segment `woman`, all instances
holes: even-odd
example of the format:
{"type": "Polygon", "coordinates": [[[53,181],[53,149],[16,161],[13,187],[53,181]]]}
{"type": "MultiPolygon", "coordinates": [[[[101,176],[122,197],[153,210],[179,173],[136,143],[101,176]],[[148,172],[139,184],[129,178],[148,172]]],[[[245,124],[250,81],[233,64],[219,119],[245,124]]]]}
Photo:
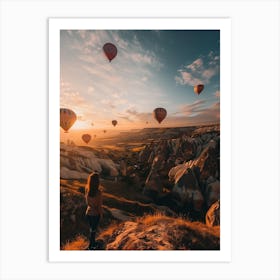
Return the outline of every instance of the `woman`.
{"type": "Polygon", "coordinates": [[[95,249],[95,242],[96,232],[99,222],[102,217],[103,212],[102,211],[102,192],[100,188],[100,181],[98,172],[94,172],[88,176],[88,179],[86,187],[85,195],[87,206],[86,213],[86,217],[88,221],[90,228],[90,243],[88,249],[88,250],[92,250],[95,249]]]}

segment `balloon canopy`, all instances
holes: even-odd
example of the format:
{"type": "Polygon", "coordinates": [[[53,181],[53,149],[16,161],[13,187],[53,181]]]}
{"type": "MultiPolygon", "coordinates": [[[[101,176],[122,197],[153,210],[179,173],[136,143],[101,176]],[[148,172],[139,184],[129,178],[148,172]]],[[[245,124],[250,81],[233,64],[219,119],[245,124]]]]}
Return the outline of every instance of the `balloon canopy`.
{"type": "Polygon", "coordinates": [[[109,61],[110,63],[111,61],[111,60],[115,58],[117,54],[117,49],[115,45],[111,43],[106,43],[105,45],[104,43],[103,50],[104,52],[109,61]]]}
{"type": "Polygon", "coordinates": [[[118,122],[116,121],[118,120],[112,120],[112,125],[115,126],[116,126],[118,122]]]}
{"type": "Polygon", "coordinates": [[[64,130],[66,133],[70,129],[75,122],[77,118],[77,117],[74,111],[71,110],[66,108],[60,108],[60,125],[64,130]]]}
{"type": "Polygon", "coordinates": [[[195,86],[194,87],[194,92],[198,95],[203,91],[204,87],[204,85],[203,84],[199,84],[195,86]]]}
{"type": "Polygon", "coordinates": [[[82,139],[87,145],[89,143],[91,139],[91,135],[89,134],[84,134],[82,135],[82,139]]]}
{"type": "Polygon", "coordinates": [[[167,114],[167,112],[165,108],[157,108],[155,109],[154,109],[153,113],[153,117],[160,123],[166,118],[167,114]]]}

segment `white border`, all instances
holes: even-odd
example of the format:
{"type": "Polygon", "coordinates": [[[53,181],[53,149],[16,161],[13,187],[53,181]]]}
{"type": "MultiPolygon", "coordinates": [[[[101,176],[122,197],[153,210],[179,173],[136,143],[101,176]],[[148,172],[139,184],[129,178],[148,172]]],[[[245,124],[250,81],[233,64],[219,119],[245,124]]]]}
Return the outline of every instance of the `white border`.
{"type": "Polygon", "coordinates": [[[164,18],[133,18],[111,19],[107,18],[91,19],[65,19],[51,18],[49,21],[49,187],[49,261],[54,262],[62,261],[71,262],[83,262],[87,261],[98,262],[137,262],[141,261],[150,262],[206,262],[229,262],[231,259],[231,202],[230,197],[231,187],[231,97],[231,22],[229,18],[204,18],[198,19],[174,18],[170,19],[164,18]],[[196,30],[200,29],[207,30],[220,30],[221,51],[220,56],[221,66],[220,70],[221,112],[221,206],[222,210],[221,219],[221,249],[218,251],[60,251],[60,245],[59,198],[59,154],[60,133],[58,124],[59,120],[60,73],[60,29],[91,29],[95,30],[100,29],[113,29],[117,30],[126,29],[138,30],[153,29],[173,29],[196,30]]]}

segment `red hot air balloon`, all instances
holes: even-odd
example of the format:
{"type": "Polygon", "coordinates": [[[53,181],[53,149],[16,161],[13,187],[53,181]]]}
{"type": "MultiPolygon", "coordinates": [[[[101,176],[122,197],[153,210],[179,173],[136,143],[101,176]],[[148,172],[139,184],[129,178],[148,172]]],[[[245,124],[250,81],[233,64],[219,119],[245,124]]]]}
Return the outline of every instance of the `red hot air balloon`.
{"type": "Polygon", "coordinates": [[[204,85],[203,84],[199,84],[195,86],[194,87],[194,92],[198,95],[203,91],[204,87],[204,85]]]}
{"type": "Polygon", "coordinates": [[[64,108],[60,108],[60,125],[64,130],[66,134],[68,131],[72,126],[75,122],[77,118],[76,114],[72,110],[64,108]]]}
{"type": "Polygon", "coordinates": [[[167,113],[166,109],[162,108],[158,108],[154,109],[153,113],[153,117],[160,123],[164,120],[167,115],[167,113]]]}
{"type": "Polygon", "coordinates": [[[82,140],[87,144],[89,143],[91,139],[91,135],[87,134],[83,134],[82,136],[82,140]]]}
{"type": "Polygon", "coordinates": [[[106,56],[109,60],[110,63],[111,61],[111,60],[115,58],[117,54],[117,49],[115,45],[111,43],[106,43],[105,45],[104,43],[103,50],[106,56]]]}
{"type": "Polygon", "coordinates": [[[116,126],[118,122],[116,121],[118,120],[112,120],[112,125],[115,126],[116,126]]]}

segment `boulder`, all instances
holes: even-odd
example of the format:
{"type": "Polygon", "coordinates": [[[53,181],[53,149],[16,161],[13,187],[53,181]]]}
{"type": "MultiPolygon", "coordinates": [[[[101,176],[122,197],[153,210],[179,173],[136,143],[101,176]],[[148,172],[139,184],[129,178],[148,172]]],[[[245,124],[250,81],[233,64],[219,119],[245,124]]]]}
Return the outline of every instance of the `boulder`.
{"type": "Polygon", "coordinates": [[[118,170],[116,164],[110,159],[106,159],[97,157],[96,152],[92,149],[88,147],[80,147],[76,146],[74,147],[70,147],[64,144],[61,144],[60,149],[61,149],[60,160],[60,177],[67,179],[86,179],[89,173],[94,172],[92,171],[97,171],[103,174],[114,177],[118,175],[118,170]]]}
{"type": "Polygon", "coordinates": [[[193,169],[195,161],[191,161],[180,164],[176,165],[175,167],[171,168],[168,174],[170,182],[178,183],[178,182],[182,176],[186,173],[188,169],[193,169]]]}
{"type": "Polygon", "coordinates": [[[175,184],[173,188],[173,192],[178,193],[181,199],[184,204],[192,205],[193,210],[197,211],[201,211],[203,209],[204,199],[200,189],[199,183],[197,179],[196,175],[193,169],[191,168],[189,163],[186,163],[175,167],[170,170],[169,175],[169,179],[174,181],[175,184]]]}
{"type": "Polygon", "coordinates": [[[195,165],[199,167],[201,175],[201,179],[207,180],[210,176],[215,177],[219,176],[219,149],[217,144],[215,140],[211,140],[201,153],[199,157],[195,160],[195,165]]]}

